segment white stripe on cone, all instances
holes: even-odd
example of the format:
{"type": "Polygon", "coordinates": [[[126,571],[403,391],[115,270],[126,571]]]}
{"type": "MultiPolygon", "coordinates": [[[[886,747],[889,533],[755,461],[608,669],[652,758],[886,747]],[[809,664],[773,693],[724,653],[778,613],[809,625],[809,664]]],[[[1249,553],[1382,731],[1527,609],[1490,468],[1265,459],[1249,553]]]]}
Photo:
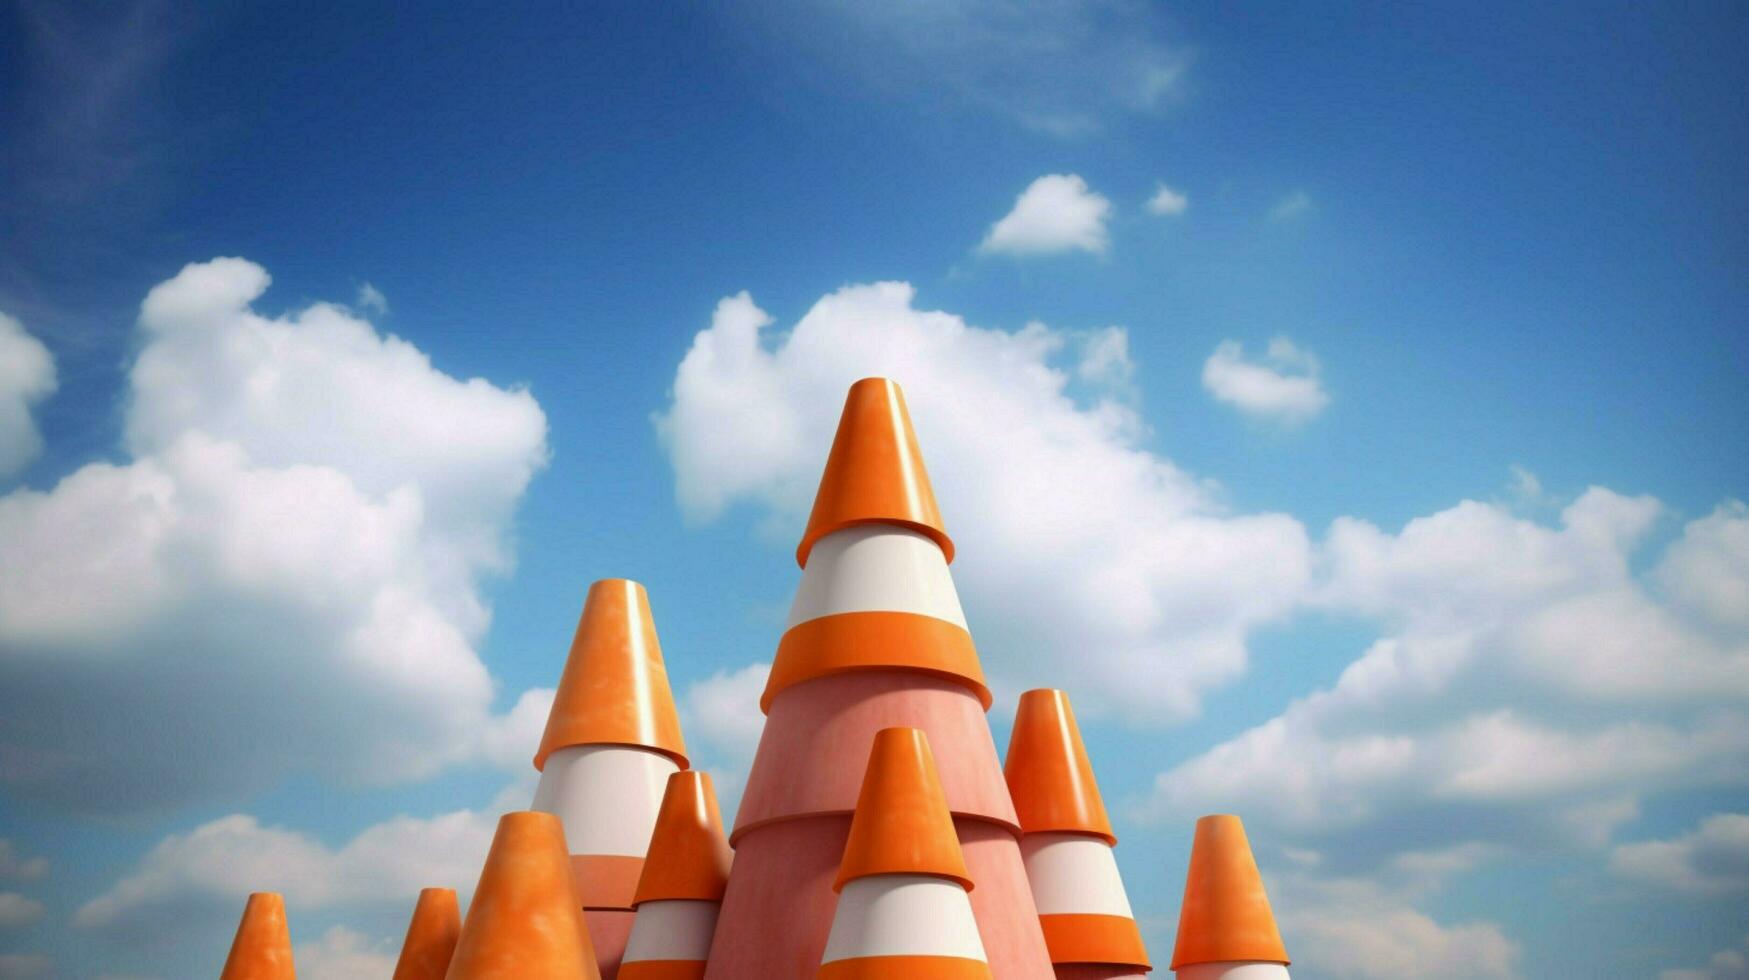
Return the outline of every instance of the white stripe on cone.
{"type": "Polygon", "coordinates": [[[641,903],[638,907],[622,963],[649,960],[707,961],[720,907],[718,902],[698,900],[652,900],[641,903]]]}
{"type": "Polygon", "coordinates": [[[1186,965],[1176,972],[1177,980],[1290,980],[1286,967],[1280,963],[1255,961],[1229,961],[1186,965]]]}
{"type": "Polygon", "coordinates": [[[553,813],[561,819],[570,855],[646,856],[669,775],[678,771],[678,765],[665,753],[632,746],[584,745],[555,750],[547,759],[535,793],[532,809],[553,813]]]}
{"type": "Polygon", "coordinates": [[[1023,835],[1021,845],[1024,862],[1039,915],[1068,914],[1100,914],[1134,918],[1112,849],[1103,839],[1083,834],[1050,832],[1023,835]]]}
{"type": "Polygon", "coordinates": [[[882,874],[848,881],[841,890],[822,962],[826,963],[855,958],[891,956],[940,956],[987,961],[966,891],[957,882],[934,876],[906,874],[882,874]]]}
{"type": "Polygon", "coordinates": [[[833,614],[853,612],[892,611],[922,614],[966,627],[966,621],[944,556],[938,545],[925,535],[892,525],[872,524],[852,527],[825,536],[814,545],[793,602],[788,627],[833,614]]]}

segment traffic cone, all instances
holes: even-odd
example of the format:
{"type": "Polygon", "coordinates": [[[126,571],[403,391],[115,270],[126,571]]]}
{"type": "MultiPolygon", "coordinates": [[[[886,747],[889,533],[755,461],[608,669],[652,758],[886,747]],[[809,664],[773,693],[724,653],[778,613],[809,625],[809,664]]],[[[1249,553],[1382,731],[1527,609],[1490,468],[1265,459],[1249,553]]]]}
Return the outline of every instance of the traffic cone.
{"type": "Polygon", "coordinates": [[[1213,815],[1200,818],[1196,825],[1172,965],[1180,980],[1287,980],[1289,960],[1274,919],[1263,884],[1239,816],[1213,815]]]}
{"type": "Polygon", "coordinates": [[[989,980],[992,976],[968,896],[972,885],[925,734],[916,728],[888,728],[876,734],[834,889],[839,894],[818,976],[821,980],[989,980]]]}
{"type": "Polygon", "coordinates": [[[716,799],[708,773],[684,770],[670,777],[635,898],[636,916],[619,974],[620,980],[698,980],[703,977],[733,856],[725,837],[716,799]]]}
{"type": "Polygon", "coordinates": [[[709,980],[798,980],[815,975],[831,925],[831,892],[860,789],[859,774],[876,731],[895,726],[922,729],[938,752],[939,776],[969,873],[982,885],[970,897],[991,969],[1005,980],[1053,980],[1049,961],[1018,844],[1020,830],[985,715],[991,699],[948,567],[954,547],[943,526],[899,387],[886,379],[864,379],[851,387],[798,555],[804,571],[761,703],[768,717],[730,837],[736,855],[707,972],[709,980]]]}
{"type": "Polygon", "coordinates": [[[563,828],[557,818],[545,812],[519,811],[502,815],[447,971],[445,980],[599,980],[600,975],[589,935],[574,891],[568,866],[563,828]]]}
{"type": "Polygon", "coordinates": [[[219,980],[295,980],[295,971],[283,897],[276,893],[257,892],[249,896],[219,980]]]}
{"type": "Polygon", "coordinates": [[[542,773],[531,808],[556,814],[563,822],[576,886],[605,979],[614,980],[633,922],[633,900],[667,779],[689,764],[646,592],[640,584],[622,579],[606,579],[591,585],[534,765],[542,773]]]}
{"type": "Polygon", "coordinates": [[[460,918],[456,893],[449,888],[424,888],[420,894],[391,980],[444,980],[460,931],[460,918]]]}
{"type": "Polygon", "coordinates": [[[1112,851],[1116,840],[1066,694],[1061,690],[1039,689],[1021,694],[1004,770],[1024,835],[1020,841],[1032,893],[1058,980],[1137,977],[1152,969],[1112,851]]]}

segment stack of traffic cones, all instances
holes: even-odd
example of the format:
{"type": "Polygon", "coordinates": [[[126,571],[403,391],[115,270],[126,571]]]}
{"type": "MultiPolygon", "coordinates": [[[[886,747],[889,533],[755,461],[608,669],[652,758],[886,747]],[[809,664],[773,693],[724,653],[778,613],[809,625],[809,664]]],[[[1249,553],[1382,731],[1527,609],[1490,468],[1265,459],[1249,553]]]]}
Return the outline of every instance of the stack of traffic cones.
{"type": "Polygon", "coordinates": [[[421,891],[391,980],[442,980],[447,972],[460,931],[460,917],[456,893],[450,888],[426,888],[421,891]]]}
{"type": "Polygon", "coordinates": [[[914,728],[889,728],[876,734],[834,889],[840,892],[818,974],[819,980],[990,980],[991,973],[967,893],[973,889],[925,734],[914,728]]]}
{"type": "Polygon", "coordinates": [[[876,731],[895,726],[921,728],[938,753],[941,781],[970,878],[979,883],[970,900],[990,966],[1003,980],[1052,980],[1052,970],[1020,855],[1018,825],[984,713],[991,698],[947,567],[954,550],[943,526],[898,386],[884,379],[865,379],[852,386],[798,555],[804,574],[761,702],[768,715],[731,838],[737,852],[706,977],[717,980],[812,977],[826,948],[833,878],[847,839],[859,789],[857,777],[876,731]]]}
{"type": "Polygon", "coordinates": [[[532,808],[558,815],[564,826],[575,883],[605,978],[614,979],[633,923],[633,900],[668,777],[689,764],[646,592],[640,584],[619,578],[597,581],[590,588],[534,765],[541,773],[532,808]]]}
{"type": "Polygon", "coordinates": [[[1240,818],[1231,814],[1200,817],[1196,825],[1172,965],[1180,980],[1288,980],[1288,958],[1240,818]]]}
{"type": "Polygon", "coordinates": [[[445,980],[600,980],[594,949],[572,883],[563,829],[554,815],[535,811],[517,811],[502,816],[457,941],[445,980]]]}
{"type": "Polygon", "coordinates": [[[221,973],[221,980],[295,980],[295,970],[283,898],[280,894],[259,892],[249,895],[231,948],[221,973]]]}
{"type": "Polygon", "coordinates": [[[1022,693],[1004,770],[1024,834],[1022,846],[1029,881],[1058,980],[1110,980],[1139,977],[1151,968],[1113,853],[1116,840],[1066,694],[1061,690],[1043,689],[1022,693]]]}
{"type": "Polygon", "coordinates": [[[698,980],[703,977],[732,860],[709,775],[687,770],[670,777],[635,899],[636,917],[619,971],[620,980],[698,980]]]}

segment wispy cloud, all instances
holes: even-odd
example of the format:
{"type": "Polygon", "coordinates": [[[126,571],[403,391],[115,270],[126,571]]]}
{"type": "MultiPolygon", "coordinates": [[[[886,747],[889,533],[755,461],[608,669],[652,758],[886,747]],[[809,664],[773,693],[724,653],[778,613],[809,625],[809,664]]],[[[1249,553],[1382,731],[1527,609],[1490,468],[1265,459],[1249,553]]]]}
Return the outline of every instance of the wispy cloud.
{"type": "Polygon", "coordinates": [[[1155,193],[1145,205],[1149,213],[1164,216],[1174,216],[1183,214],[1188,208],[1189,198],[1184,194],[1162,183],[1157,186],[1155,193]]]}
{"type": "Polygon", "coordinates": [[[1269,210],[1269,217],[1273,220],[1280,221],[1296,218],[1307,214],[1315,209],[1315,203],[1309,193],[1303,190],[1294,190],[1283,197],[1269,210]]]}

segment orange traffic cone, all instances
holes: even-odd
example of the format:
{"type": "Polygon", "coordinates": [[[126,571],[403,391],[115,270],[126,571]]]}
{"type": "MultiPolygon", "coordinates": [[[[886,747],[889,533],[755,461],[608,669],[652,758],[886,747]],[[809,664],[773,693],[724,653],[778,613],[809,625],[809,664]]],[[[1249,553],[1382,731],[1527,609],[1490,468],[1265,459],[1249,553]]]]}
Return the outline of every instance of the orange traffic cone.
{"type": "Polygon", "coordinates": [[[887,728],[876,735],[835,885],[839,897],[818,975],[821,980],[903,980],[923,976],[935,980],[989,980],[992,976],[968,896],[972,886],[925,734],[914,728],[887,728]]]}
{"type": "Polygon", "coordinates": [[[590,589],[534,764],[542,773],[531,808],[556,814],[563,821],[576,886],[605,978],[614,979],[633,921],[633,899],[668,776],[687,767],[686,752],[646,592],[640,584],[619,578],[595,582],[590,589]]]}
{"type": "Polygon", "coordinates": [[[558,819],[547,812],[521,811],[502,815],[445,977],[453,980],[600,980],[594,952],[571,882],[562,828],[558,819]]]}
{"type": "Polygon", "coordinates": [[[456,892],[447,888],[424,888],[420,894],[391,980],[444,980],[461,929],[456,892]]]}
{"type": "Polygon", "coordinates": [[[1020,830],[985,715],[991,699],[948,567],[954,547],[943,526],[898,385],[873,377],[851,387],[798,556],[804,570],[761,702],[768,716],[730,839],[736,855],[707,972],[708,980],[800,980],[816,971],[831,927],[831,890],[860,790],[859,774],[876,731],[895,726],[922,729],[937,752],[938,772],[965,863],[981,886],[970,898],[991,968],[1006,980],[1054,980],[1018,844],[1020,830]]]}
{"type": "Polygon", "coordinates": [[[1289,960],[1274,919],[1263,884],[1239,816],[1213,814],[1197,820],[1172,965],[1181,980],[1287,980],[1289,960]]]}
{"type": "Polygon", "coordinates": [[[295,980],[295,971],[283,897],[276,893],[257,892],[249,896],[219,980],[295,980]]]}
{"type": "Polygon", "coordinates": [[[1004,769],[1024,834],[1021,844],[1031,888],[1058,980],[1133,977],[1152,969],[1113,854],[1115,838],[1066,694],[1060,690],[1038,689],[1022,693],[1004,769]],[[1083,969],[1098,964],[1099,970],[1083,969]]]}
{"type": "Polygon", "coordinates": [[[635,899],[636,917],[620,970],[620,980],[697,980],[704,975],[721,902],[733,856],[725,837],[710,777],[703,772],[687,771],[671,775],[635,899]]]}

